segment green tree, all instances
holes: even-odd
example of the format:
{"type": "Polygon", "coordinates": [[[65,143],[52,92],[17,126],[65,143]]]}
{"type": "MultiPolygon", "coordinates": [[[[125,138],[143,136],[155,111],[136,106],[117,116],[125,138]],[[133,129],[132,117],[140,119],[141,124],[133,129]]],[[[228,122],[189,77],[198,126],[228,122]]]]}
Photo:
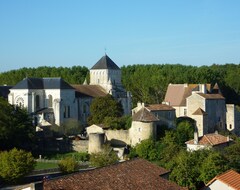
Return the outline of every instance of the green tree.
{"type": "Polygon", "coordinates": [[[229,167],[234,169],[238,171],[239,173],[240,171],[240,141],[238,140],[237,139],[236,143],[233,144],[228,147],[227,146],[224,150],[224,155],[226,158],[228,162],[229,167]]]}
{"type": "Polygon", "coordinates": [[[102,97],[98,97],[93,100],[91,105],[90,108],[91,115],[88,119],[88,123],[91,124],[102,124],[104,121],[105,117],[121,117],[123,113],[123,111],[121,103],[117,102],[111,95],[109,95],[102,97]]]}
{"type": "Polygon", "coordinates": [[[78,163],[74,158],[70,157],[67,157],[65,158],[60,161],[59,161],[58,165],[60,169],[63,173],[71,173],[75,171],[77,171],[78,167],[79,167],[78,163]]]}
{"type": "Polygon", "coordinates": [[[190,188],[191,189],[197,189],[197,188],[200,183],[198,179],[199,174],[200,176],[199,170],[200,164],[202,160],[201,160],[203,157],[203,152],[201,151],[188,152],[184,150],[183,150],[175,157],[174,161],[175,163],[175,167],[173,167],[173,169],[170,175],[170,179],[176,182],[178,185],[190,188]]]}
{"type": "Polygon", "coordinates": [[[24,176],[28,174],[34,169],[35,165],[36,164],[32,155],[32,154],[23,150],[18,150],[15,148],[9,151],[4,151],[0,153],[0,175],[3,180],[14,183],[16,182],[24,176]]]}
{"type": "Polygon", "coordinates": [[[136,154],[140,157],[145,159],[150,160],[152,161],[157,159],[157,150],[155,146],[155,142],[151,139],[148,139],[141,141],[141,143],[137,144],[135,148],[136,150],[136,154]]]}
{"type": "Polygon", "coordinates": [[[118,157],[116,153],[111,149],[109,145],[106,145],[104,146],[102,151],[97,153],[92,153],[90,156],[90,161],[91,165],[97,167],[101,167],[113,164],[117,162],[118,161],[118,157]]]}
{"type": "Polygon", "coordinates": [[[176,133],[177,142],[183,146],[185,146],[185,142],[193,138],[194,134],[194,124],[189,121],[185,121],[187,120],[183,121],[182,121],[177,124],[176,133]]]}
{"type": "Polygon", "coordinates": [[[203,161],[200,168],[200,174],[199,179],[205,183],[206,184],[213,178],[217,175],[227,170],[228,168],[227,162],[221,154],[220,152],[212,151],[210,151],[208,155],[203,161]]]}
{"type": "Polygon", "coordinates": [[[32,120],[25,109],[21,109],[21,108],[10,105],[7,101],[0,97],[0,145],[0,149],[4,150],[13,148],[15,147],[25,149],[31,149],[33,145],[33,142],[35,133],[35,129],[32,124],[32,120]]]}

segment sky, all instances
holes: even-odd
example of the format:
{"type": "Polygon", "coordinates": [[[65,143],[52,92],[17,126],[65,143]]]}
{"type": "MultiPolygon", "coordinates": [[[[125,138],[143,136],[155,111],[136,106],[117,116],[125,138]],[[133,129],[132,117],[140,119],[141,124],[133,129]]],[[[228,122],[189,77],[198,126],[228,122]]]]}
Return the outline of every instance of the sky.
{"type": "Polygon", "coordinates": [[[180,64],[198,66],[206,65],[231,63],[240,64],[240,0],[234,0],[122,0],[0,0],[0,72],[3,72],[24,67],[54,66],[70,67],[78,65],[90,68],[106,53],[118,66],[138,64],[180,64]]]}

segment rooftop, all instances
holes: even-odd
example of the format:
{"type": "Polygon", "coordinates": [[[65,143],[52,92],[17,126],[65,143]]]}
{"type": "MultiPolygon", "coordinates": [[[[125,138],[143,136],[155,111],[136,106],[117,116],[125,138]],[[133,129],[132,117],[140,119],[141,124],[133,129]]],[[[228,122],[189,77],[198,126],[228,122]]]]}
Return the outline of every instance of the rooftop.
{"type": "MultiPolygon", "coordinates": [[[[222,135],[214,133],[210,133],[212,134],[208,134],[201,136],[203,137],[199,137],[198,144],[199,145],[209,145],[214,146],[225,143],[228,143],[231,139],[228,138],[230,137],[226,137],[222,135]]],[[[186,144],[195,144],[194,141],[194,139],[191,140],[186,142],[184,143],[186,144]]]]}
{"type": "Polygon", "coordinates": [[[233,170],[229,170],[213,178],[207,185],[208,186],[215,182],[214,181],[218,180],[222,182],[236,190],[240,190],[240,174],[233,170]]]}
{"type": "Polygon", "coordinates": [[[144,106],[143,108],[142,108],[136,113],[132,116],[132,120],[135,121],[149,122],[158,121],[159,119],[155,117],[155,115],[147,110],[144,106]]]}
{"type": "Polygon", "coordinates": [[[79,189],[86,190],[90,189],[95,190],[132,190],[144,190],[148,189],[169,190],[178,190],[185,189],[161,177],[161,175],[167,174],[169,171],[145,160],[141,159],[132,159],[134,160],[127,161],[104,167],[88,171],[76,173],[55,179],[51,179],[45,182],[44,183],[44,190],[75,190],[79,189]]]}
{"type": "Polygon", "coordinates": [[[61,78],[27,78],[29,77],[25,78],[14,86],[12,89],[74,89],[70,85],[61,78]]]}
{"type": "Polygon", "coordinates": [[[166,111],[175,110],[173,107],[165,104],[152,104],[144,106],[149,110],[152,111],[160,111],[158,110],[162,111],[166,111]]]}
{"type": "Polygon", "coordinates": [[[91,69],[91,70],[96,69],[107,69],[116,70],[120,70],[120,68],[106,55],[104,55],[91,69]]]}
{"type": "Polygon", "coordinates": [[[86,96],[95,97],[99,97],[106,96],[107,94],[105,90],[99,85],[72,85],[72,86],[76,91],[77,96],[79,97],[86,96]]]}

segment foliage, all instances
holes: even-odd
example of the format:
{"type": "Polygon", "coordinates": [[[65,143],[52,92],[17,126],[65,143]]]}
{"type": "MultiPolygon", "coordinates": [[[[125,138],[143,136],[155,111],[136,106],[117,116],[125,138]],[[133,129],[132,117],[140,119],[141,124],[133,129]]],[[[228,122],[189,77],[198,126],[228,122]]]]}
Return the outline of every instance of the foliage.
{"type": "Polygon", "coordinates": [[[77,162],[74,158],[71,157],[67,157],[65,158],[60,161],[59,161],[58,165],[60,169],[63,173],[71,173],[75,171],[77,171],[78,167],[78,163],[77,162]]]}
{"type": "Polygon", "coordinates": [[[117,162],[118,161],[118,157],[114,151],[109,147],[111,146],[106,145],[104,146],[102,151],[97,153],[92,153],[90,156],[90,161],[91,165],[97,167],[101,167],[113,164],[117,162]]]}
{"type": "Polygon", "coordinates": [[[213,178],[220,173],[221,173],[227,170],[228,168],[227,162],[224,158],[220,153],[215,151],[211,151],[205,159],[204,159],[200,168],[200,174],[199,179],[205,183],[206,184],[213,178]]]}
{"type": "Polygon", "coordinates": [[[7,101],[0,97],[0,145],[0,149],[5,150],[11,149],[15,147],[25,149],[31,149],[32,147],[35,133],[35,129],[32,124],[32,121],[26,110],[21,108],[10,105],[7,101]]]}
{"type": "Polygon", "coordinates": [[[193,152],[181,151],[177,156],[175,159],[176,164],[172,171],[172,172],[170,175],[170,179],[176,182],[178,185],[186,187],[193,189],[196,189],[197,183],[197,179],[199,175],[199,171],[197,166],[199,166],[198,161],[199,158],[195,155],[197,155],[196,152],[193,152]]]}
{"type": "Polygon", "coordinates": [[[193,138],[194,134],[194,124],[188,121],[182,121],[177,124],[176,133],[177,143],[182,144],[180,145],[185,145],[185,142],[193,138]]]}
{"type": "Polygon", "coordinates": [[[0,174],[1,178],[8,182],[16,183],[14,182],[16,182],[24,176],[28,174],[34,169],[35,165],[36,164],[32,155],[32,154],[23,150],[18,150],[15,148],[9,151],[4,151],[0,153],[0,174]]]}
{"type": "Polygon", "coordinates": [[[141,143],[137,144],[135,148],[136,148],[136,153],[139,157],[149,160],[156,160],[157,156],[157,152],[155,147],[155,143],[152,139],[149,139],[141,141],[141,143]]]}
{"type": "Polygon", "coordinates": [[[227,146],[224,150],[224,155],[226,158],[228,162],[229,167],[234,169],[238,171],[239,173],[240,171],[240,141],[238,140],[239,141],[235,141],[237,142],[233,144],[228,147],[227,146]]]}
{"type": "Polygon", "coordinates": [[[118,130],[121,129],[126,130],[130,128],[131,126],[132,117],[130,116],[124,116],[120,117],[105,117],[103,121],[103,123],[104,125],[109,127],[109,128],[118,130]]]}
{"type": "Polygon", "coordinates": [[[103,123],[105,118],[107,117],[116,118],[121,117],[123,113],[123,111],[121,103],[117,102],[111,95],[109,95],[102,97],[98,97],[93,100],[90,107],[90,111],[91,115],[88,119],[88,123],[91,125],[92,124],[101,124],[103,123]]]}
{"type": "Polygon", "coordinates": [[[83,83],[86,76],[87,76],[88,70],[86,67],[76,66],[70,67],[72,68],[62,67],[57,67],[59,68],[54,67],[50,67],[44,66],[46,67],[30,68],[22,68],[18,70],[12,70],[7,72],[1,73],[0,74],[0,84],[4,84],[13,85],[17,84],[20,81],[27,77],[61,77],[67,82],[71,84],[81,84],[83,83]]]}

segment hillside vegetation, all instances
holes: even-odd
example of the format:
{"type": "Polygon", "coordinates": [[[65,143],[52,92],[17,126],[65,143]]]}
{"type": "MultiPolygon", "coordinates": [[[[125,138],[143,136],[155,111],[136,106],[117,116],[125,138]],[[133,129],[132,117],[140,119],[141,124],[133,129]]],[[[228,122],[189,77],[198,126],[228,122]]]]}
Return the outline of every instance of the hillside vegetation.
{"type": "MultiPolygon", "coordinates": [[[[147,103],[161,103],[164,97],[167,87],[169,83],[209,83],[213,84],[218,83],[221,89],[223,94],[226,98],[227,103],[231,103],[240,104],[240,81],[238,77],[240,76],[240,65],[236,64],[232,64],[204,66],[199,67],[176,64],[151,64],[147,65],[131,65],[122,67],[122,80],[123,84],[127,90],[132,92],[134,105],[139,101],[147,103]]],[[[14,85],[26,77],[61,77],[69,83],[72,84],[82,84],[85,78],[89,78],[88,74],[89,70],[85,67],[78,66],[74,66],[70,68],[64,67],[49,67],[27,68],[0,73],[0,84],[14,85]]]]}

